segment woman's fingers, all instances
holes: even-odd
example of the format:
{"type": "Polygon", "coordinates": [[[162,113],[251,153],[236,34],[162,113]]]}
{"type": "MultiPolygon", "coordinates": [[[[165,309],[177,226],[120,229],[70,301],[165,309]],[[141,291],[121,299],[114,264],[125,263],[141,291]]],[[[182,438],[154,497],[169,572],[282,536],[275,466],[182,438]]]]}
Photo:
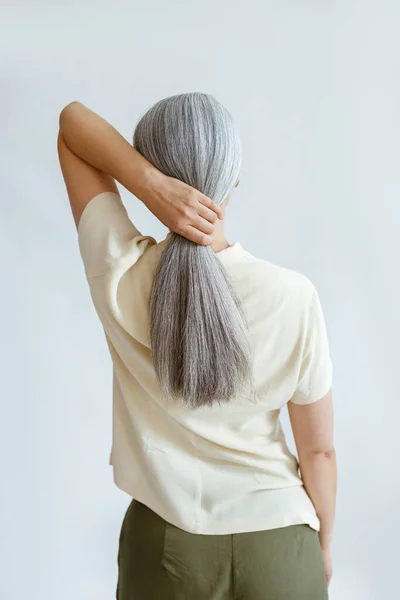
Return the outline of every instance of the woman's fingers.
{"type": "Polygon", "coordinates": [[[212,244],[213,240],[211,236],[188,224],[181,229],[180,234],[181,235],[194,242],[201,245],[208,245],[212,244]]]}
{"type": "Polygon", "coordinates": [[[215,224],[211,223],[207,220],[196,214],[190,219],[189,223],[191,226],[199,230],[199,231],[208,235],[212,235],[214,233],[215,229],[215,224]]]}
{"type": "Polygon", "coordinates": [[[198,198],[198,202],[214,212],[217,216],[219,219],[223,219],[223,212],[221,208],[212,200],[206,196],[202,194],[200,194],[198,198]]]}
{"type": "MultiPolygon", "coordinates": [[[[169,209],[170,213],[164,223],[173,231],[200,245],[209,245],[213,243],[212,234],[214,233],[218,218],[223,219],[223,211],[214,201],[199,192],[193,188],[189,188],[189,192],[185,189],[185,195],[178,195],[173,198],[171,205],[169,209]]],[[[178,185],[183,185],[180,181],[178,185]]]]}
{"type": "Polygon", "coordinates": [[[218,217],[217,213],[200,203],[198,205],[197,211],[198,215],[209,222],[213,224],[215,224],[218,219],[218,217]]]}

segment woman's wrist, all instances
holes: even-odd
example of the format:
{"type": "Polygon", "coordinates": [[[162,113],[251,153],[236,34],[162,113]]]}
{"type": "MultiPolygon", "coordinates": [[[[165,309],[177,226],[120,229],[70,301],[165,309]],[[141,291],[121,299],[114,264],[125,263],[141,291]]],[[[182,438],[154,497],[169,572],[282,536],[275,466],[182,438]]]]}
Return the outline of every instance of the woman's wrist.
{"type": "Polygon", "coordinates": [[[166,191],[166,182],[168,178],[139,154],[135,157],[140,160],[137,164],[137,176],[134,178],[135,188],[131,190],[134,194],[156,217],[161,205],[164,205],[164,198],[166,191]]]}
{"type": "Polygon", "coordinates": [[[150,163],[144,159],[138,170],[138,176],[136,182],[137,189],[134,194],[147,206],[151,203],[151,199],[159,195],[162,186],[162,182],[165,177],[163,174],[150,163]]]}

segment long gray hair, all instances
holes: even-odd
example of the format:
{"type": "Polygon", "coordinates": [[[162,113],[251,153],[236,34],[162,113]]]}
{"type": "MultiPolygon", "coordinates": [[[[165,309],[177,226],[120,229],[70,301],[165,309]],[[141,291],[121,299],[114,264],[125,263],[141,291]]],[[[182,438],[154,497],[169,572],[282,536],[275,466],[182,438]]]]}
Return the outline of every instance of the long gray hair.
{"type": "MultiPolygon", "coordinates": [[[[168,398],[181,399],[189,407],[194,409],[204,405],[228,402],[241,390],[250,377],[250,351],[244,314],[227,272],[211,247],[197,244],[174,232],[161,253],[152,287],[150,301],[150,339],[155,371],[162,389],[168,398]]],[[[231,193],[238,180],[241,163],[241,146],[231,115],[213,96],[200,93],[187,93],[166,98],[153,105],[142,117],[135,128],[133,146],[164,174],[179,179],[195,188],[219,204],[231,193]]]]}

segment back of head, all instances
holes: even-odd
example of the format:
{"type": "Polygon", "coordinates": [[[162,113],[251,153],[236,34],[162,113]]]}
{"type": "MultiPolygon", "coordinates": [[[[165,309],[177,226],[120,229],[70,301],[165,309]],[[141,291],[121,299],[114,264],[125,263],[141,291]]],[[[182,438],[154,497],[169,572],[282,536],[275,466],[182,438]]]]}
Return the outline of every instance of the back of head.
{"type": "MultiPolygon", "coordinates": [[[[161,254],[153,284],[150,303],[150,334],[154,368],[163,391],[171,398],[180,398],[191,408],[230,401],[250,378],[250,352],[243,312],[228,275],[212,248],[200,245],[174,233],[161,254]]],[[[164,174],[181,180],[195,188],[219,204],[231,193],[239,177],[241,162],[241,148],[232,118],[227,110],[209,94],[189,93],[163,99],[149,109],[136,126],[133,143],[136,149],[164,174]]]]}

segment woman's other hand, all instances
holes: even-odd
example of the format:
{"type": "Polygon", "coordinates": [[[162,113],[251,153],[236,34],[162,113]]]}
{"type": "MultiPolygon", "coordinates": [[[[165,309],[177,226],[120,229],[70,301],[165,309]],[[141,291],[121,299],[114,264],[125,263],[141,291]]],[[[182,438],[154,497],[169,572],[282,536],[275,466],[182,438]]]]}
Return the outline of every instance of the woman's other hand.
{"type": "Polygon", "coordinates": [[[326,578],[327,583],[329,586],[332,576],[332,559],[330,546],[328,547],[322,548],[322,553],[324,562],[326,578]]]}
{"type": "Polygon", "coordinates": [[[212,236],[218,219],[223,219],[223,210],[209,198],[190,186],[179,180],[165,175],[154,169],[146,179],[141,188],[140,198],[149,210],[168,228],[173,232],[177,233],[198,244],[209,245],[213,242],[212,236]]]}

